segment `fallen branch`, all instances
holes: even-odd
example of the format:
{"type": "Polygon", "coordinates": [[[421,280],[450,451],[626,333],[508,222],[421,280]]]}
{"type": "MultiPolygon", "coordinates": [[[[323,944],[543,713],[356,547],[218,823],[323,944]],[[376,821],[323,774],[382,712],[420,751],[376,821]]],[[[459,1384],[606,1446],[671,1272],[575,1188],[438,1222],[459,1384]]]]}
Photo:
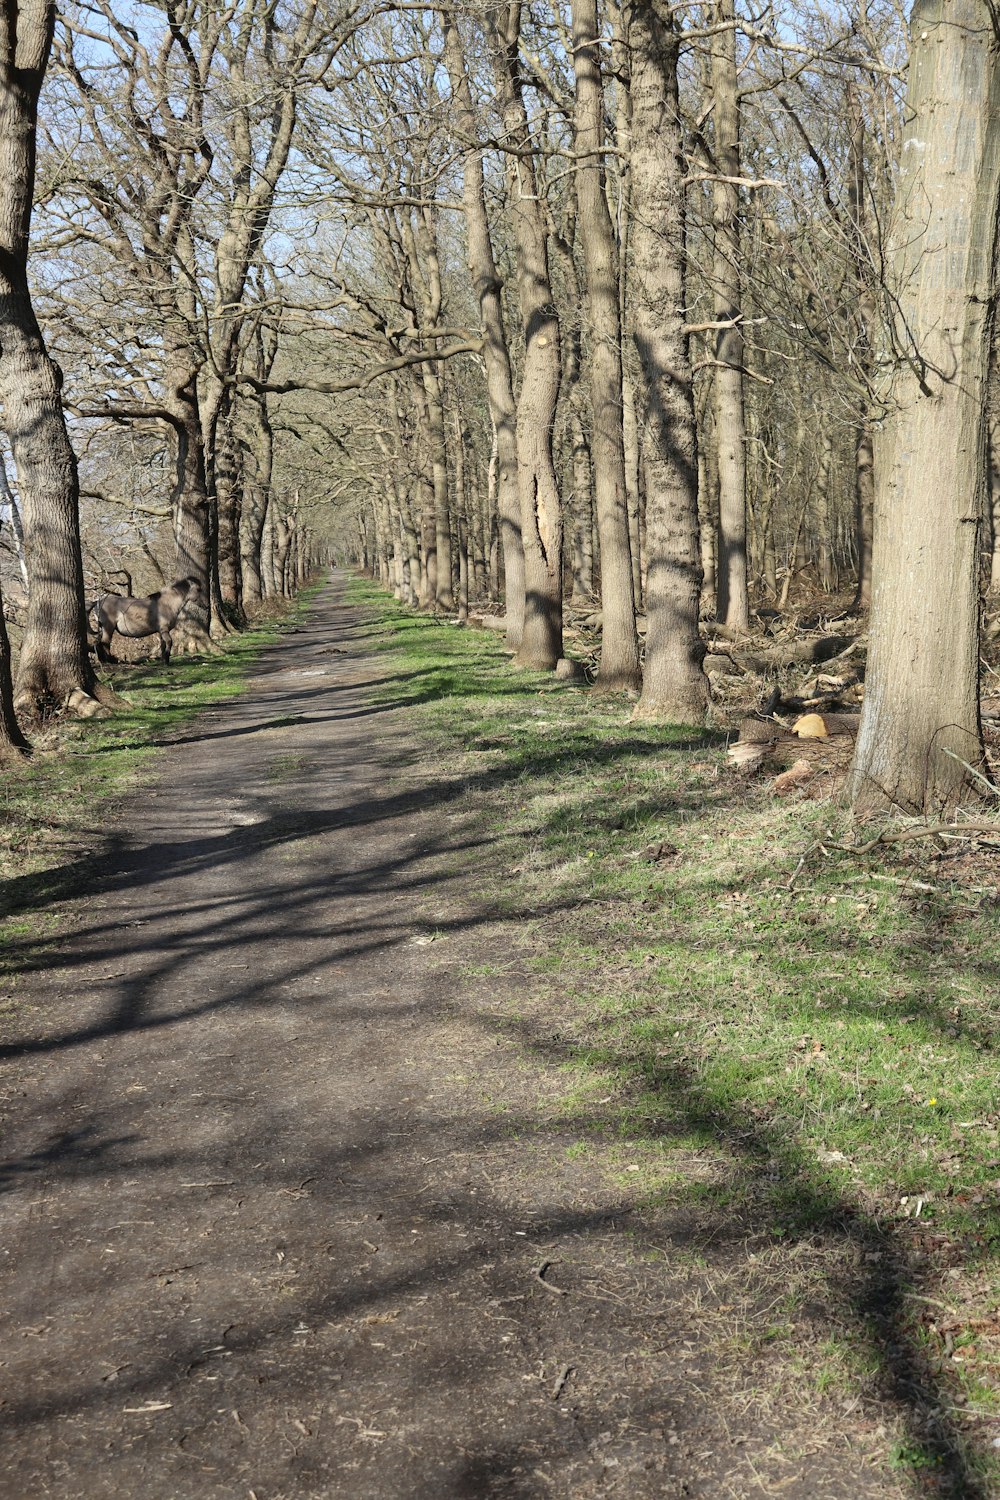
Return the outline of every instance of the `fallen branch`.
{"type": "Polygon", "coordinates": [[[855,854],[865,854],[884,844],[941,836],[964,837],[971,835],[1000,837],[1000,823],[971,820],[962,824],[947,823],[912,827],[899,830],[886,829],[873,839],[860,845],[837,844],[832,846],[844,852],[855,854]]]}
{"type": "Polygon", "coordinates": [[[545,1273],[552,1263],[549,1261],[544,1261],[537,1267],[533,1269],[533,1275],[546,1290],[555,1295],[562,1297],[569,1296],[567,1291],[549,1282],[545,1278],[545,1273]]]}

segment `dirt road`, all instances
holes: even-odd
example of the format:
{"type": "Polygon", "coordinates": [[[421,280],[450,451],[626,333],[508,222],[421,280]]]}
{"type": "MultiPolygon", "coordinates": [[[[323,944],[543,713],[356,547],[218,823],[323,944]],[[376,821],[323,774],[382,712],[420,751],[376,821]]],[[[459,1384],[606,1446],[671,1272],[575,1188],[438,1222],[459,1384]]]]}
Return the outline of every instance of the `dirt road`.
{"type": "Polygon", "coordinates": [[[555,1064],[525,1053],[498,1021],[507,998],[468,974],[477,957],[505,943],[504,929],[470,902],[468,875],[491,858],[488,841],[416,742],[404,711],[373,706],[368,690],[380,667],[336,578],[302,629],[266,651],[247,696],[204,715],[164,754],[150,792],[132,797],[80,896],[39,917],[13,1015],[4,1022],[0,1228],[0,1494],[6,1499],[255,1500],[448,1500],[452,1497],[897,1496],[896,1476],[869,1468],[861,1411],[819,1437],[811,1417],[753,1402],[707,1311],[723,1299],[712,1269],[632,1208],[601,1166],[566,1155],[574,1134],[544,1106],[564,1086],[555,1064]]]}

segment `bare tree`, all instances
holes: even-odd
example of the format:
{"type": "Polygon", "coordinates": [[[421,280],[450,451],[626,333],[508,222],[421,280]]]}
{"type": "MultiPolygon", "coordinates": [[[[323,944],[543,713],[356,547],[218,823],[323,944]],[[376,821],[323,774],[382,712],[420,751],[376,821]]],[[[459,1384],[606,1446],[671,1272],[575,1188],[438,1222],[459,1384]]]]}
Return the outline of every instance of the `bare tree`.
{"type": "Polygon", "coordinates": [[[602,641],[597,683],[606,690],[639,688],[641,680],[635,610],[626,482],[619,294],[614,237],[602,166],[604,97],[598,46],[597,0],[572,0],[573,60],[576,83],[575,147],[579,224],[584,256],[590,348],[589,355],[592,421],[591,449],[594,477],[594,493],[601,552],[602,641]]]}
{"type": "Polygon", "coordinates": [[[708,684],[700,665],[704,654],[697,631],[701,577],[697,500],[697,449],[692,381],[685,322],[685,251],[684,168],[677,74],[680,37],[670,0],[627,0],[621,9],[632,62],[632,331],[642,372],[643,454],[648,490],[647,643],[643,687],[637,713],[643,717],[663,716],[690,723],[703,722],[708,702],[708,684]]]}
{"type": "Polygon", "coordinates": [[[524,555],[522,546],[515,405],[510,356],[504,317],[501,281],[497,271],[485,199],[482,153],[478,145],[478,130],[467,73],[465,57],[456,16],[448,11],[442,15],[446,57],[456,109],[456,120],[464,155],[463,190],[469,269],[479,305],[484,341],[484,359],[491,416],[496,439],[497,463],[497,504],[506,583],[507,644],[515,651],[521,646],[524,614],[524,555]]]}
{"type": "Polygon", "coordinates": [[[749,622],[746,533],[746,468],[743,375],[744,344],[741,323],[741,257],[739,227],[739,182],[741,174],[739,81],[737,68],[735,0],[719,0],[710,8],[713,31],[711,42],[712,107],[714,120],[714,179],[712,185],[714,251],[713,278],[717,326],[715,348],[715,387],[720,509],[717,612],[719,620],[732,629],[745,630],[749,622]]]}
{"type": "Polygon", "coordinates": [[[525,618],[521,645],[515,660],[524,667],[553,670],[562,653],[562,518],[560,494],[553,458],[552,431],[560,380],[560,327],[550,279],[546,216],[540,199],[534,159],[534,148],[524,99],[520,63],[522,4],[505,4],[492,19],[497,88],[507,147],[510,208],[516,251],[519,306],[525,348],[523,373],[517,411],[518,474],[525,567],[525,618]]]}

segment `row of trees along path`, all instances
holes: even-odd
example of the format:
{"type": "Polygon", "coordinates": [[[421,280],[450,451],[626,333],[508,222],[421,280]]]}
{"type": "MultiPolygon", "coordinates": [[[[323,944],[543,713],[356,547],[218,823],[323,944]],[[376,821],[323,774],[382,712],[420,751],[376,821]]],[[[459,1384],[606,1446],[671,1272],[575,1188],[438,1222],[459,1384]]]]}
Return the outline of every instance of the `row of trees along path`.
{"type": "Polygon", "coordinates": [[[14,481],[4,492],[27,583],[18,662],[0,637],[0,728],[9,757],[25,752],[23,723],[54,706],[90,714],[115,706],[87,656],[81,505],[148,554],[152,538],[204,586],[185,644],[208,652],[274,581],[273,552],[294,533],[301,571],[333,553],[365,562],[415,606],[466,616],[470,595],[502,597],[509,646],[520,665],[552,670],[563,655],[564,602],[598,593],[603,636],[596,688],[639,692],[639,714],[699,723],[709,702],[698,616],[707,606],[730,633],[746,629],[754,590],[786,599],[796,576],[872,601],[870,674],[850,793],[855,809],[941,807],[976,789],[983,761],[977,685],[979,589],[1000,576],[993,511],[994,327],[998,160],[993,10],[979,0],[920,0],[907,31],[899,6],[860,0],[839,8],[740,10],[734,2],[447,8],[327,3],[136,6],[136,25],[103,0],[88,6],[9,8],[0,19],[0,395],[14,481]]]}

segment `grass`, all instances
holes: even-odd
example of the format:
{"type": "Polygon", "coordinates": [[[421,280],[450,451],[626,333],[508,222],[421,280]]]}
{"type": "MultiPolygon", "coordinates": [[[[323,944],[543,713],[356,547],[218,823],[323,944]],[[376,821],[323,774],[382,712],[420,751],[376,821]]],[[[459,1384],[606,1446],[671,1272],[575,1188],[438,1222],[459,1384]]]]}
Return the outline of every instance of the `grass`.
{"type": "MultiPolygon", "coordinates": [[[[527,1048],[562,1066],[567,1082],[560,1108],[579,1136],[578,1153],[592,1140],[650,1208],[726,1220],[763,1245],[824,1241],[832,1254],[883,1263],[883,1272],[859,1275],[856,1310],[868,1330],[848,1360],[841,1347],[812,1376],[821,1389],[836,1390],[870,1367],[885,1300],[924,1380],[943,1379],[980,1417],[1000,1417],[1000,1278],[1000,1071],[996,1054],[1000,1013],[1000,883],[995,853],[941,859],[931,843],[890,846],[862,857],[840,848],[853,838],[845,811],[831,803],[789,802],[729,772],[722,734],[629,721],[629,704],[512,668],[500,639],[415,615],[360,580],[353,597],[376,612],[392,667],[383,697],[418,710],[443,776],[470,797],[490,837],[493,880],[478,894],[500,917],[516,921],[521,944],[503,965],[477,964],[476,974],[516,978],[519,1019],[507,1022],[527,1048]],[[977,1325],[963,1354],[946,1325],[977,1325]]],[[[903,1435],[893,1460],[912,1469],[945,1464],[939,1444],[903,1435]]]]}
{"type": "Polygon", "coordinates": [[[241,693],[260,651],[299,619],[316,589],[301,593],[286,615],[228,640],[222,656],[195,660],[180,658],[169,668],[155,663],[111,670],[110,680],[127,705],[108,720],[63,720],[40,736],[31,760],[6,772],[0,787],[0,975],[4,975],[3,948],[15,938],[39,931],[43,923],[59,924],[58,901],[85,886],[91,853],[100,847],[116,801],[143,781],[163,746],[203,709],[241,693]]]}

